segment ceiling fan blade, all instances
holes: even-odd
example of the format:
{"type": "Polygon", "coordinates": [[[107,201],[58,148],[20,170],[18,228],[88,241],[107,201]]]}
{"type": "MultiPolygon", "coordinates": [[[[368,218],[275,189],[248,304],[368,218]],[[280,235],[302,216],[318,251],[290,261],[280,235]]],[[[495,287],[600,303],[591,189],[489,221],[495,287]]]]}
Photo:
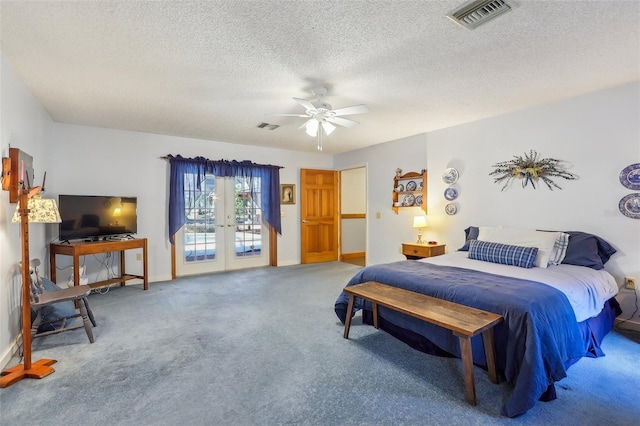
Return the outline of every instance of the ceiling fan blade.
{"type": "Polygon", "coordinates": [[[309,117],[309,115],[305,114],[269,114],[267,115],[276,116],[294,117],[303,117],[301,118],[309,117]]]}
{"type": "Polygon", "coordinates": [[[299,98],[294,98],[296,97],[292,98],[307,110],[309,110],[316,111],[316,107],[309,101],[307,99],[299,98]]]}
{"type": "Polygon", "coordinates": [[[337,116],[357,114],[360,114],[369,112],[369,110],[367,106],[360,104],[362,105],[357,105],[349,107],[341,108],[336,109],[332,110],[333,114],[337,116]]]}
{"type": "Polygon", "coordinates": [[[334,124],[349,128],[355,127],[359,122],[348,119],[337,117],[327,117],[326,120],[327,121],[334,124]]]}

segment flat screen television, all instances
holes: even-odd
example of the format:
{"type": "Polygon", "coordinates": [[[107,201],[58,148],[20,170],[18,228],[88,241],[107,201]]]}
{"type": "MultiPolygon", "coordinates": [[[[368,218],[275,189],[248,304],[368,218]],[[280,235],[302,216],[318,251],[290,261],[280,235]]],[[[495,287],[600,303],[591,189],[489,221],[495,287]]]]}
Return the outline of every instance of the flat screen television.
{"type": "Polygon", "coordinates": [[[62,221],[59,225],[59,240],[66,241],[82,239],[89,240],[96,240],[110,236],[116,236],[129,235],[137,233],[137,197],[100,196],[90,195],[59,195],[58,205],[62,221]]]}

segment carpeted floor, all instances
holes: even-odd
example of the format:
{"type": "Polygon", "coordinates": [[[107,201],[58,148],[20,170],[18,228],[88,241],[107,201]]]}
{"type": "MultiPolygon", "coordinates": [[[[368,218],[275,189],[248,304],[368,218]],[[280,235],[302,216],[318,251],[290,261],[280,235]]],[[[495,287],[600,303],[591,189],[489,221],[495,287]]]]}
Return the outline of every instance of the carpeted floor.
{"type": "Polygon", "coordinates": [[[483,370],[475,368],[478,406],[472,407],[465,402],[461,363],[458,359],[432,357],[414,350],[375,328],[363,325],[356,316],[348,341],[342,338],[343,327],[332,310],[342,287],[360,267],[338,262],[325,264],[253,269],[151,284],[145,293],[139,285],[111,289],[108,293],[89,297],[98,325],[94,330],[96,342],[91,345],[82,329],[34,340],[33,359],[56,358],[55,373],[41,380],[26,379],[0,391],[0,425],[298,425],[490,425],[494,424],[597,425],[632,425],[640,418],[638,395],[640,388],[640,337],[637,333],[614,331],[606,337],[602,347],[608,356],[596,359],[584,358],[569,369],[569,377],[557,383],[558,400],[538,404],[521,418],[507,419],[499,414],[511,390],[506,383],[492,384],[483,370]]]}

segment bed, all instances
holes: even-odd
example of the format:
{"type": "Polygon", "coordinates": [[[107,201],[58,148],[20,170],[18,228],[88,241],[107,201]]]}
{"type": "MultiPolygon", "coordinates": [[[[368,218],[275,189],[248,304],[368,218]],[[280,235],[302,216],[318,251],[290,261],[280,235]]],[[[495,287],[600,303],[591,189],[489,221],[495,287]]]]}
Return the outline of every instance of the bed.
{"type": "MultiPolygon", "coordinates": [[[[566,377],[568,368],[582,357],[604,356],[600,346],[602,339],[612,329],[614,320],[621,312],[615,297],[618,288],[614,278],[604,269],[604,265],[615,252],[614,248],[602,238],[583,232],[548,232],[507,228],[470,227],[465,230],[466,244],[456,252],[427,259],[402,261],[364,267],[348,282],[347,286],[369,281],[375,281],[500,314],[506,319],[495,328],[496,360],[499,373],[512,387],[512,391],[502,411],[505,416],[514,417],[524,414],[540,400],[556,399],[554,383],[566,377]]],[[[460,356],[458,341],[449,331],[391,310],[379,307],[379,327],[420,351],[441,356],[460,356]]],[[[335,313],[344,324],[347,313],[348,296],[342,291],[335,303],[335,313]]],[[[481,338],[472,339],[474,364],[486,368],[481,338]]],[[[364,322],[372,322],[371,304],[358,299],[351,315],[362,309],[364,322]]]]}

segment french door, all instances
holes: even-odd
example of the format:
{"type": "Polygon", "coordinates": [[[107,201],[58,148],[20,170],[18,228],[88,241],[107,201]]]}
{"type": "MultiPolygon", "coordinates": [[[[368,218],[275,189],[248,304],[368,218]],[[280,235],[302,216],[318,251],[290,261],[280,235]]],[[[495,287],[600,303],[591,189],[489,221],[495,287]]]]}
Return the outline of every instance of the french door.
{"type": "Polygon", "coordinates": [[[182,276],[269,265],[269,237],[268,226],[263,222],[260,207],[260,182],[258,178],[251,179],[243,177],[218,177],[207,174],[198,191],[191,185],[185,185],[185,204],[186,223],[175,236],[176,260],[176,276],[182,276]]]}

